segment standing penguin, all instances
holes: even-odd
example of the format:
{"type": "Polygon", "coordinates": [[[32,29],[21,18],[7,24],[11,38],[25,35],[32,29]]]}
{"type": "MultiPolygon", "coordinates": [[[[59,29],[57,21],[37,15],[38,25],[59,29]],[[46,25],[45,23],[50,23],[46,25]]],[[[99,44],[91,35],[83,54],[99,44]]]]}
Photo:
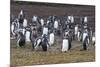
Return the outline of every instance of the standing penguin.
{"type": "Polygon", "coordinates": [[[29,29],[27,29],[25,33],[25,38],[26,42],[30,42],[31,40],[30,39],[30,35],[31,33],[29,29]]]}
{"type": "Polygon", "coordinates": [[[78,41],[81,41],[82,39],[82,35],[81,30],[79,30],[77,35],[78,41]]]}
{"type": "Polygon", "coordinates": [[[34,48],[37,49],[40,45],[42,47],[43,51],[47,51],[48,46],[50,46],[48,42],[48,40],[46,36],[46,34],[45,34],[41,37],[36,39],[34,44],[34,48]]]}
{"type": "Polygon", "coordinates": [[[70,40],[69,42],[69,36],[68,32],[65,32],[63,41],[62,46],[62,52],[65,52],[69,50],[70,48],[70,42],[69,44],[70,40]]]}
{"type": "Polygon", "coordinates": [[[49,36],[49,42],[50,46],[54,44],[54,33],[52,31],[49,36]]]}
{"type": "Polygon", "coordinates": [[[19,38],[17,42],[17,44],[20,48],[21,47],[25,46],[25,35],[21,32],[19,32],[19,38]]]}
{"type": "Polygon", "coordinates": [[[12,39],[16,38],[16,34],[17,36],[16,31],[16,30],[20,29],[18,27],[18,23],[16,18],[13,23],[12,21],[11,28],[12,39]]]}
{"type": "Polygon", "coordinates": [[[46,36],[46,34],[44,34],[42,38],[42,46],[41,44],[43,51],[47,51],[47,47],[50,46],[48,40],[46,36]]]}
{"type": "Polygon", "coordinates": [[[54,23],[54,28],[57,29],[58,27],[58,23],[57,19],[54,23]]]}
{"type": "Polygon", "coordinates": [[[19,28],[23,28],[24,16],[23,10],[21,10],[19,15],[18,18],[19,24],[19,28]]]}
{"type": "Polygon", "coordinates": [[[86,29],[83,33],[83,39],[82,37],[83,46],[83,50],[87,50],[88,45],[89,43],[89,39],[87,30],[86,29]]]}
{"type": "Polygon", "coordinates": [[[64,52],[68,51],[69,43],[68,38],[67,37],[63,39],[62,48],[62,52],[64,52]]]}
{"type": "Polygon", "coordinates": [[[34,50],[34,44],[37,37],[37,29],[35,25],[33,28],[32,26],[32,29],[30,30],[32,30],[30,34],[30,38],[32,43],[32,47],[34,50]]]}
{"type": "Polygon", "coordinates": [[[57,19],[54,23],[55,34],[57,34],[58,27],[58,23],[57,19]]]}

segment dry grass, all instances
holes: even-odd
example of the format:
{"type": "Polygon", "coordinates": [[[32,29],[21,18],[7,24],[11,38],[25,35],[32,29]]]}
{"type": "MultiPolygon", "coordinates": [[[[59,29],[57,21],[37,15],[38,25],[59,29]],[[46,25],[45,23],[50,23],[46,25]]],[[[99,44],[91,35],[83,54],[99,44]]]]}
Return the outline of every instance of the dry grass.
{"type": "Polygon", "coordinates": [[[30,44],[26,45],[26,47],[24,48],[20,48],[16,47],[15,42],[16,41],[11,41],[11,65],[17,66],[15,65],[19,66],[28,65],[33,65],[48,64],[52,64],[65,63],[69,63],[84,62],[91,62],[95,61],[95,49],[96,48],[92,47],[93,48],[86,51],[80,51],[81,48],[79,47],[75,47],[77,48],[72,49],[69,51],[65,53],[62,53],[59,48],[58,52],[57,50],[53,51],[50,49],[49,51],[45,52],[44,52],[40,50],[36,51],[32,51],[31,49],[32,49],[30,44]]]}

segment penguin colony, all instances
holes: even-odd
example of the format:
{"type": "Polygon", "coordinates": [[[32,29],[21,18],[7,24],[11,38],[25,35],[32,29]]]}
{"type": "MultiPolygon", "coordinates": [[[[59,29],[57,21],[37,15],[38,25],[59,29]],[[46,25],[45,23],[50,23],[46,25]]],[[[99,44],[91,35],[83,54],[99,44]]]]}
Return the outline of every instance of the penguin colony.
{"type": "Polygon", "coordinates": [[[90,36],[90,31],[88,25],[88,17],[86,16],[79,18],[82,19],[79,24],[75,24],[74,22],[74,18],[75,20],[74,16],[67,16],[65,22],[66,23],[61,23],[62,21],[58,18],[56,17],[58,16],[48,16],[50,17],[46,18],[46,22],[44,19],[37,16],[33,16],[32,19],[33,20],[29,23],[27,19],[26,19],[24,15],[24,11],[22,9],[18,16],[18,18],[12,18],[14,19],[11,23],[11,39],[16,39],[17,41],[17,46],[22,48],[23,47],[29,42],[29,43],[31,42],[32,43],[32,47],[34,50],[38,48],[40,46],[42,47],[43,51],[47,51],[50,47],[56,45],[54,44],[56,40],[55,36],[56,37],[57,36],[62,38],[61,50],[62,52],[66,52],[71,49],[72,45],[71,44],[73,40],[76,40],[81,42],[82,44],[82,50],[87,50],[87,49],[89,45],[91,39],[93,45],[95,45],[95,31],[90,30],[92,34],[90,36]]]}

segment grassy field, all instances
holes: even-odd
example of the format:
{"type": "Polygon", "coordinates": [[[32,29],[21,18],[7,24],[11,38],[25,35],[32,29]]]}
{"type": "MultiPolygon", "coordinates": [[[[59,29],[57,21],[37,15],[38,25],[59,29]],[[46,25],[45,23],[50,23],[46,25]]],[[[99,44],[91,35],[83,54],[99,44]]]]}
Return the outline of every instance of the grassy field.
{"type": "Polygon", "coordinates": [[[71,63],[86,62],[91,62],[95,61],[95,47],[90,45],[87,51],[80,51],[81,47],[80,43],[81,45],[81,43],[74,41],[73,40],[72,45],[78,45],[80,46],[76,46],[72,47],[73,48],[69,51],[65,53],[62,53],[60,47],[62,45],[56,44],[50,48],[49,48],[47,52],[40,51],[42,50],[40,49],[36,51],[32,51],[32,49],[31,44],[25,44],[27,45],[23,48],[19,48],[16,46],[16,42],[11,40],[11,65],[14,66],[18,66],[29,65],[33,65],[48,64],[52,64],[67,63],[71,63]]]}

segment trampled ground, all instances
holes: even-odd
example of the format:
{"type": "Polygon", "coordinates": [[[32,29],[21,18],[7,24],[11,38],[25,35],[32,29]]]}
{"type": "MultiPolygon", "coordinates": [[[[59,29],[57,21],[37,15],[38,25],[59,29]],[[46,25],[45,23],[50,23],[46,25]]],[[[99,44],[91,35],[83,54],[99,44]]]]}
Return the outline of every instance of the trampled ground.
{"type": "Polygon", "coordinates": [[[39,50],[33,51],[32,50],[31,43],[29,44],[25,44],[27,45],[23,48],[18,48],[15,43],[17,42],[11,40],[11,65],[15,65],[13,66],[19,65],[17,66],[21,65],[19,66],[28,65],[34,65],[47,64],[51,64],[66,63],[71,63],[86,62],[91,62],[95,61],[95,47],[90,45],[89,46],[88,50],[86,51],[81,51],[79,50],[83,47],[81,47],[81,43],[76,41],[73,41],[72,44],[72,49],[69,51],[65,53],[62,53],[61,50],[61,44],[56,44],[50,47],[47,52],[43,52],[41,48],[37,49],[39,50]]]}

